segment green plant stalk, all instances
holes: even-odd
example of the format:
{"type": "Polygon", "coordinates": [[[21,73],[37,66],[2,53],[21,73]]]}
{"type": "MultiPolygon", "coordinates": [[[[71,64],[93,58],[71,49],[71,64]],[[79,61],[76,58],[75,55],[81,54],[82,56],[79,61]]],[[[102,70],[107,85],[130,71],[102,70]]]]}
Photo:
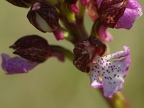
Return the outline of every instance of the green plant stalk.
{"type": "MultiPolygon", "coordinates": [[[[111,108],[132,108],[127,100],[124,96],[120,90],[118,93],[114,94],[112,98],[107,98],[103,96],[103,97],[107,103],[110,107],[111,108]]],[[[99,91],[101,94],[102,96],[103,94],[103,89],[99,89],[99,91]]]]}

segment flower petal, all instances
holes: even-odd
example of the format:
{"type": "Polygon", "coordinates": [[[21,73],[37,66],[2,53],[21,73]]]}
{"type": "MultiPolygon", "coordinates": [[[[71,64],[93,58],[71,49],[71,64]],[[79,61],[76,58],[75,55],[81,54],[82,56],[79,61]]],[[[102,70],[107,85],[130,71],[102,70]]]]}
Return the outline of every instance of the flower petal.
{"type": "Polygon", "coordinates": [[[1,54],[2,60],[2,65],[1,65],[3,70],[6,71],[6,74],[13,74],[22,73],[26,73],[30,70],[34,68],[34,67],[38,65],[39,64],[35,62],[31,62],[24,59],[20,57],[16,57],[10,58],[9,55],[5,54],[1,54]]]}
{"type": "Polygon", "coordinates": [[[133,24],[137,18],[138,19],[141,15],[142,17],[142,9],[139,3],[135,0],[128,0],[128,2],[125,10],[124,13],[119,19],[116,25],[115,24],[115,28],[121,28],[130,29],[133,25],[133,24]]]}
{"type": "Polygon", "coordinates": [[[99,88],[103,87],[104,95],[106,97],[112,97],[114,93],[119,92],[117,91],[121,90],[123,82],[124,82],[124,78],[127,74],[128,68],[129,70],[130,62],[130,51],[128,47],[126,46],[124,46],[125,51],[119,51],[115,53],[108,55],[104,57],[100,57],[95,64],[92,65],[91,74],[91,86],[94,88],[99,88]],[[111,62],[107,60],[112,60],[114,61],[112,62],[111,62]],[[100,76],[103,79],[101,80],[100,81],[100,76]],[[117,59],[117,60],[115,60],[112,59],[117,59]],[[120,59],[119,61],[118,59],[120,59]]]}

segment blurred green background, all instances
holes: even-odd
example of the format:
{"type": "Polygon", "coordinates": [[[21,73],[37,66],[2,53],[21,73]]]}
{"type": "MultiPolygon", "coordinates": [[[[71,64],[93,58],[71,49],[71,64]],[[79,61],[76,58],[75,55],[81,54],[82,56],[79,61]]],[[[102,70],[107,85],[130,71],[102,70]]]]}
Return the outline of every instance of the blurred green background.
{"type": "MultiPolygon", "coordinates": [[[[61,63],[55,58],[49,58],[45,63],[41,64],[27,74],[13,75],[5,75],[4,71],[0,68],[0,108],[108,108],[106,103],[101,96],[98,91],[90,87],[89,83],[89,79],[87,75],[79,71],[73,66],[72,62],[66,59],[65,63],[61,63]]],[[[122,90],[125,95],[133,107],[134,108],[144,108],[144,62],[144,18],[143,16],[137,21],[136,21],[132,29],[128,31],[126,30],[118,30],[110,29],[111,32],[114,38],[114,41],[110,43],[111,53],[123,49],[123,45],[128,45],[131,50],[131,56],[132,60],[130,68],[128,75],[125,79],[125,82],[122,90]]],[[[28,9],[19,8],[14,6],[10,4],[5,1],[1,0],[0,5],[1,9],[0,10],[0,53],[7,53],[13,56],[12,51],[9,47],[11,45],[19,38],[25,35],[32,34],[37,34],[42,36],[48,40],[50,44],[56,44],[61,45],[72,50],[73,48],[72,44],[71,44],[66,41],[56,41],[53,35],[49,33],[44,34],[35,29],[27,20],[26,16],[28,9]]],[[[85,25],[89,33],[92,23],[88,18],[86,18],[87,22],[85,25]]],[[[143,7],[144,5],[144,0],[138,0],[143,7]]]]}

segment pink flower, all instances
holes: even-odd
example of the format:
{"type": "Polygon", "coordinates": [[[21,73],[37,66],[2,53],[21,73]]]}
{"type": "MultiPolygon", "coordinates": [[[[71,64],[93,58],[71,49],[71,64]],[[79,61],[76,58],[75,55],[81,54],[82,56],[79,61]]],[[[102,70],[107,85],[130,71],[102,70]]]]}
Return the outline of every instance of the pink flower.
{"type": "Polygon", "coordinates": [[[118,92],[122,87],[123,82],[124,84],[124,78],[126,77],[128,69],[129,69],[130,63],[130,49],[126,46],[124,46],[124,51],[119,51],[117,52],[103,57],[99,57],[93,65],[92,63],[92,66],[90,74],[90,78],[91,86],[94,88],[103,88],[105,98],[106,97],[112,97],[114,93],[118,92]]]}
{"type": "Polygon", "coordinates": [[[88,9],[88,13],[89,15],[94,21],[99,20],[102,26],[103,25],[107,27],[116,28],[118,28],[116,29],[121,28],[130,29],[133,25],[133,24],[136,20],[137,19],[142,15],[142,9],[139,3],[135,0],[116,0],[118,1],[113,0],[109,1],[110,0],[90,0],[90,2],[87,9],[88,9]]]}
{"type": "Polygon", "coordinates": [[[137,19],[141,16],[142,16],[143,12],[142,14],[142,9],[139,3],[135,0],[128,0],[126,7],[126,8],[123,14],[119,19],[116,25],[115,24],[115,28],[121,28],[130,29],[133,25],[133,24],[136,20],[137,19]]]}

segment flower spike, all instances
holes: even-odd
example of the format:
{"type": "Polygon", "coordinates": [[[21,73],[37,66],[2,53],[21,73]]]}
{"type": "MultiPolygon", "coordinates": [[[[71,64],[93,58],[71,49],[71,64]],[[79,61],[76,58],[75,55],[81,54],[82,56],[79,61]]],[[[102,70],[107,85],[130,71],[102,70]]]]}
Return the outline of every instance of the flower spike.
{"type": "Polygon", "coordinates": [[[92,65],[91,71],[90,75],[91,85],[93,88],[103,88],[105,98],[106,97],[112,97],[114,93],[118,92],[122,87],[123,82],[124,84],[124,78],[126,77],[128,69],[129,69],[130,63],[130,51],[129,47],[125,46],[124,47],[124,51],[119,51],[115,53],[102,57],[100,57],[98,58],[96,63],[92,65]],[[110,60],[113,60],[113,62],[108,61],[110,60]],[[101,79],[102,77],[102,81],[101,79]]]}

